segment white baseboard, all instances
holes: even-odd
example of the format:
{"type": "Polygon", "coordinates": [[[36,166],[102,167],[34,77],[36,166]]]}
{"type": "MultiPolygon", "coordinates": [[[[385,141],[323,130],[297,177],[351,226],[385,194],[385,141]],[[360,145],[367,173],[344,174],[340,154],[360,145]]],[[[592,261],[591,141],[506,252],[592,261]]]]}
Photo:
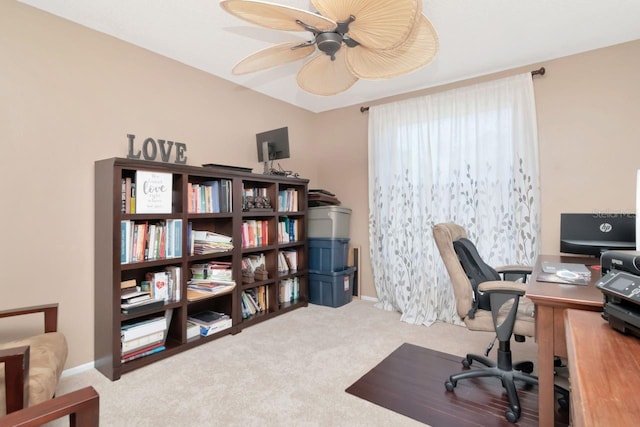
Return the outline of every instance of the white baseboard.
{"type": "Polygon", "coordinates": [[[372,302],[376,302],[380,301],[378,299],[374,297],[366,296],[362,295],[364,296],[359,297],[363,300],[369,301],[372,302]]]}
{"type": "Polygon", "coordinates": [[[95,367],[95,363],[93,361],[88,363],[64,370],[61,375],[61,378],[74,375],[83,372],[93,369],[95,367]]]}

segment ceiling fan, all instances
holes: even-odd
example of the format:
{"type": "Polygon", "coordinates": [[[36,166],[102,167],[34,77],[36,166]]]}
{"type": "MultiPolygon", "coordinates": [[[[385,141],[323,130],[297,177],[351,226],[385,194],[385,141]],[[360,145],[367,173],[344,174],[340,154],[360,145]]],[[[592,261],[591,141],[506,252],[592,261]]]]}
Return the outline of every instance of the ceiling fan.
{"type": "Polygon", "coordinates": [[[436,32],[429,20],[422,13],[422,0],[310,0],[318,14],[288,6],[256,0],[221,0],[220,5],[225,11],[248,22],[272,29],[288,31],[307,31],[313,34],[313,39],[302,43],[298,41],[280,44],[259,51],[243,59],[231,71],[237,75],[260,71],[304,58],[318,52],[302,66],[297,76],[297,83],[303,90],[317,95],[330,96],[347,90],[359,79],[374,80],[392,78],[409,73],[429,63],[438,52],[439,40],[436,32]]]}

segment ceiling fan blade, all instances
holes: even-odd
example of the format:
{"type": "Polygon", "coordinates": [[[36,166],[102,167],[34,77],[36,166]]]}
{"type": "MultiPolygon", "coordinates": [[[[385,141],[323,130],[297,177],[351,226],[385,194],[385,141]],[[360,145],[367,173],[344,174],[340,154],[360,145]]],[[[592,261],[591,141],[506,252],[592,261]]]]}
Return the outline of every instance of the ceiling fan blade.
{"type": "Polygon", "coordinates": [[[409,73],[429,63],[437,54],[439,47],[439,41],[437,33],[427,18],[422,14],[408,38],[404,43],[395,49],[389,50],[382,50],[370,49],[363,46],[347,49],[347,65],[353,74],[360,78],[372,80],[391,78],[409,73]]]}
{"type": "Polygon", "coordinates": [[[372,49],[394,49],[404,42],[410,33],[414,23],[422,10],[422,0],[379,0],[375,1],[369,0],[312,0],[314,7],[324,16],[338,22],[344,21],[352,15],[356,18],[349,25],[348,35],[362,45],[372,49]]]}
{"type": "Polygon", "coordinates": [[[345,54],[345,49],[339,49],[335,55],[335,60],[332,61],[328,55],[320,54],[305,63],[297,75],[297,80],[298,84],[302,89],[315,95],[330,96],[344,91],[350,88],[358,79],[349,70],[346,65],[345,54]]]}
{"type": "Polygon", "coordinates": [[[295,21],[299,20],[321,31],[329,31],[335,29],[337,24],[332,20],[310,12],[292,7],[254,0],[223,0],[219,4],[224,10],[235,16],[251,23],[272,29],[290,31],[308,31],[302,26],[295,21]]]}
{"type": "Polygon", "coordinates": [[[235,65],[232,71],[233,74],[238,75],[250,73],[270,68],[298,60],[312,54],[316,50],[314,45],[303,46],[293,49],[293,48],[302,44],[299,42],[288,42],[263,49],[253,54],[248,56],[235,65]]]}

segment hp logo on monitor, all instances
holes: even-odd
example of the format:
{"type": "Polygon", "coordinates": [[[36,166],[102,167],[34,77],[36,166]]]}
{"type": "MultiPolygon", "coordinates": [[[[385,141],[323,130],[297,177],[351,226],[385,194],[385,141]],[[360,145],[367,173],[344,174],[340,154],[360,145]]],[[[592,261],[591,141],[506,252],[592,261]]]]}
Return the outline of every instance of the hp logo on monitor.
{"type": "Polygon", "coordinates": [[[600,224],[600,226],[599,228],[601,232],[606,233],[610,232],[613,228],[611,224],[605,222],[605,223],[600,224]]]}

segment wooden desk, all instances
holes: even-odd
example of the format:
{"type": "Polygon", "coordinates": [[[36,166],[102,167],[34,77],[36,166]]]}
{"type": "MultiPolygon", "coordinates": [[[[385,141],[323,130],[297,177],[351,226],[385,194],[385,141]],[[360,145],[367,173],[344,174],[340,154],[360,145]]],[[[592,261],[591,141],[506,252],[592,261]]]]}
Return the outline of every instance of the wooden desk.
{"type": "Polygon", "coordinates": [[[564,320],[564,310],[571,309],[598,311],[602,311],[603,299],[601,291],[595,287],[595,283],[600,277],[599,260],[594,258],[540,255],[537,260],[529,283],[527,287],[526,296],[534,302],[536,310],[536,340],[538,345],[539,411],[539,426],[550,426],[554,425],[555,397],[553,389],[554,381],[554,356],[567,357],[567,353],[564,320]],[[591,281],[589,285],[567,285],[535,281],[541,270],[542,261],[578,263],[588,265],[591,270],[591,281]],[[592,267],[598,265],[598,270],[592,267]]]}
{"type": "Polygon", "coordinates": [[[640,419],[640,401],[635,397],[640,387],[640,339],[633,336],[625,335],[611,328],[605,320],[597,313],[580,310],[565,310],[566,334],[571,390],[571,407],[572,425],[577,427],[606,426],[629,426],[636,425],[640,419]]]}

